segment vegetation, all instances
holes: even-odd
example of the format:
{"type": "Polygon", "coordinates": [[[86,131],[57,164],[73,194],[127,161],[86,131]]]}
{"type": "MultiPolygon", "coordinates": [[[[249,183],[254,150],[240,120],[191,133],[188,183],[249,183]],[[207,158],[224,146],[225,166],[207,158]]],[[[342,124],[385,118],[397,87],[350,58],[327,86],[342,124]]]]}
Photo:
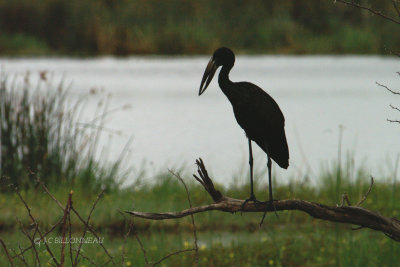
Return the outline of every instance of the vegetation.
{"type": "MultiPolygon", "coordinates": [[[[73,0],[1,0],[0,5],[0,55],[47,55],[57,54],[88,55],[111,54],[117,55],[138,54],[189,54],[210,53],[217,47],[224,45],[243,53],[261,53],[326,54],[345,53],[358,54],[371,53],[378,54],[387,53],[386,49],[394,50],[400,46],[400,36],[392,33],[397,32],[395,24],[391,25],[362,9],[352,9],[340,4],[335,4],[331,1],[310,0],[299,0],[265,1],[259,0],[245,1],[216,1],[206,0],[196,1],[174,0],[168,1],[146,0],[89,0],[85,1],[73,0]]],[[[358,0],[362,4],[374,8],[390,15],[397,16],[391,1],[367,0],[358,0]]]]}
{"type": "MultiPolygon", "coordinates": [[[[400,247],[393,241],[384,235],[367,229],[353,230],[350,225],[341,225],[315,220],[302,212],[280,212],[278,219],[272,214],[268,214],[263,226],[259,228],[261,214],[230,214],[219,212],[210,212],[195,215],[199,247],[200,266],[331,266],[337,264],[341,266],[394,266],[400,259],[400,247]]],[[[167,172],[153,178],[155,183],[136,183],[128,187],[106,193],[96,206],[91,218],[91,224],[104,239],[104,245],[115,258],[116,262],[121,263],[123,249],[126,250],[125,266],[144,266],[144,260],[141,249],[132,231],[124,244],[125,235],[128,230],[128,220],[117,211],[130,210],[156,211],[177,210],[189,207],[184,189],[177,179],[167,172]]],[[[347,164],[339,171],[336,163],[319,175],[321,183],[318,187],[310,186],[307,179],[293,181],[286,185],[280,184],[275,185],[275,193],[278,199],[295,198],[335,205],[337,173],[341,174],[339,192],[347,192],[353,204],[363,196],[369,187],[369,177],[360,169],[353,168],[351,164],[347,164]]],[[[193,247],[192,225],[189,217],[183,219],[157,222],[138,219],[134,222],[139,236],[150,260],[155,261],[174,251],[193,247]]],[[[28,247],[30,241],[20,233],[17,217],[25,227],[29,228],[30,222],[25,207],[16,194],[2,194],[0,199],[0,203],[8,203],[0,206],[1,239],[5,240],[8,248],[28,247]]],[[[396,182],[388,179],[379,179],[363,206],[369,209],[378,211],[387,216],[398,216],[400,191],[396,189],[396,182]]],[[[37,218],[42,229],[48,229],[63,217],[58,205],[46,195],[29,189],[22,190],[21,194],[30,206],[32,214],[37,218]]],[[[88,192],[84,187],[75,186],[73,197],[74,208],[84,217],[88,215],[97,194],[88,192]]],[[[185,178],[188,185],[193,205],[208,204],[211,200],[202,187],[194,182],[193,178],[185,178]]],[[[226,195],[239,198],[247,197],[249,189],[244,177],[242,185],[225,187],[221,185],[216,185],[226,195]]],[[[106,254],[95,244],[83,244],[84,255],[100,263],[107,260],[106,254]]],[[[193,251],[170,258],[164,262],[165,266],[191,266],[193,262],[193,251]]],[[[54,196],[65,204],[70,188],[62,187],[49,188],[54,196]]],[[[81,237],[83,228],[76,217],[72,217],[72,237],[81,237]]],[[[267,186],[258,181],[256,194],[261,198],[267,199],[267,186]]],[[[43,263],[51,259],[43,247],[38,250],[43,263]]],[[[59,255],[61,245],[52,243],[51,247],[59,255]]],[[[8,261],[3,251],[0,255],[0,261],[4,264],[8,261]]],[[[58,238],[61,234],[61,228],[50,236],[58,238]]],[[[29,253],[27,258],[31,263],[34,257],[29,253]]],[[[90,262],[82,262],[85,266],[90,262]]]]}
{"type": "MultiPolygon", "coordinates": [[[[59,186],[73,186],[81,183],[86,189],[98,191],[102,186],[110,190],[119,186],[117,181],[123,179],[123,174],[119,169],[121,162],[117,161],[109,166],[105,165],[97,159],[98,141],[101,134],[100,128],[85,127],[78,123],[85,107],[84,102],[69,103],[66,95],[68,91],[61,82],[57,87],[51,81],[47,81],[46,74],[42,73],[36,88],[31,85],[29,74],[23,79],[17,78],[9,81],[4,73],[0,75],[0,134],[1,138],[0,169],[0,190],[5,191],[8,184],[13,184],[21,188],[30,188],[35,186],[34,176],[39,176],[43,182],[49,185],[55,184],[59,186]]],[[[103,113],[90,122],[100,127],[107,111],[105,107],[98,110],[103,113]]]]}

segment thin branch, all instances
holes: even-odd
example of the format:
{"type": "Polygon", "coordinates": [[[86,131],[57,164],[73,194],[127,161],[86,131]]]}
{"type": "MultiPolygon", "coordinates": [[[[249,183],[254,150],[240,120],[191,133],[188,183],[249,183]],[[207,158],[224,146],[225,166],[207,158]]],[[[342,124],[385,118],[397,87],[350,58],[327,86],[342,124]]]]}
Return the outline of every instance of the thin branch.
{"type": "MultiPolygon", "coordinates": [[[[127,240],[131,232],[134,227],[132,220],[133,219],[129,220],[129,225],[128,230],[124,237],[124,241],[123,241],[121,257],[122,259],[122,267],[125,267],[125,262],[126,246],[127,240]]],[[[119,211],[124,218],[126,222],[126,219],[125,214],[120,211],[119,211]]]]}
{"type": "MultiPolygon", "coordinates": [[[[195,258],[195,266],[198,266],[199,257],[198,252],[198,243],[197,232],[194,217],[192,213],[191,218],[193,229],[194,240],[195,258]]],[[[179,174],[174,173],[173,171],[169,170],[170,173],[174,176],[182,183],[184,187],[186,192],[187,198],[189,205],[190,208],[192,208],[192,202],[191,204],[190,194],[186,184],[179,174]]]]}
{"type": "MultiPolygon", "coordinates": [[[[93,265],[97,267],[98,265],[92,260],[88,257],[86,257],[82,252],[80,256],[80,257],[86,260],[93,265]]],[[[77,251],[77,249],[73,249],[76,251],[77,251]]]]}
{"type": "Polygon", "coordinates": [[[393,109],[399,111],[400,111],[400,108],[394,106],[390,104],[389,106],[393,109]]]}
{"type": "Polygon", "coordinates": [[[400,17],[400,10],[397,4],[397,1],[396,0],[392,0],[392,2],[393,6],[396,11],[398,16],[400,17]]]}
{"type": "Polygon", "coordinates": [[[400,92],[397,92],[392,90],[388,87],[385,85],[381,84],[377,82],[376,83],[377,85],[384,88],[393,94],[398,95],[400,95],[400,92]]]}
{"type": "MultiPolygon", "coordinates": [[[[99,235],[96,232],[93,228],[88,225],[78,212],[72,207],[71,209],[78,218],[87,228],[97,239],[100,239],[99,235]]],[[[116,265],[114,261],[112,256],[111,255],[102,243],[99,243],[99,244],[103,249],[105,253],[106,253],[110,260],[113,264],[113,266],[117,266],[116,265]]]]}
{"type": "Polygon", "coordinates": [[[387,15],[382,13],[383,12],[378,11],[366,6],[364,6],[354,2],[350,2],[342,0],[334,0],[337,2],[343,3],[343,4],[355,7],[369,11],[371,13],[381,17],[394,23],[399,24],[400,24],[400,21],[397,20],[388,16],[387,15]]]}
{"type": "Polygon", "coordinates": [[[191,248],[193,249],[189,249],[177,251],[169,254],[165,256],[158,261],[154,263],[153,262],[153,266],[160,264],[161,262],[167,259],[172,256],[182,253],[186,252],[195,251],[195,248],[191,248]]]}
{"type": "MultiPolygon", "coordinates": [[[[74,208],[75,207],[71,207],[71,209],[78,218],[93,235],[98,239],[100,239],[100,238],[94,229],[87,223],[85,221],[80,215],[74,208]]],[[[36,176],[37,179],[36,180],[42,187],[45,191],[57,204],[62,210],[64,210],[63,206],[50,192],[42,181],[37,177],[36,176]]],[[[110,259],[107,263],[111,261],[113,264],[113,266],[117,266],[116,265],[111,255],[102,243],[99,243],[99,244],[110,259]]],[[[91,212],[95,209],[93,205],[92,208],[91,212]]],[[[98,199],[96,199],[95,203],[96,205],[98,201],[98,199]]]]}
{"type": "MultiPolygon", "coordinates": [[[[89,226],[89,222],[92,214],[97,204],[103,195],[105,190],[102,190],[96,199],[92,206],[87,219],[85,223],[85,227],[84,229],[80,240],[82,240],[85,236],[87,232],[87,230],[89,226]]],[[[81,248],[83,244],[83,242],[79,242],[78,248],[77,251],[73,265],[74,267],[77,266],[78,262],[78,260],[81,248]]]]}
{"type": "Polygon", "coordinates": [[[374,180],[372,176],[371,177],[371,182],[367,192],[366,193],[363,197],[356,205],[358,207],[360,207],[362,203],[366,200],[368,196],[371,191],[374,184],[374,180]]]}
{"type": "Polygon", "coordinates": [[[344,193],[342,196],[341,206],[340,204],[341,208],[342,207],[344,206],[344,202],[346,202],[348,206],[351,206],[351,204],[348,196],[347,193],[344,193]]]}
{"type": "Polygon", "coordinates": [[[66,230],[67,220],[69,216],[72,205],[72,196],[73,192],[71,191],[69,192],[67,204],[64,211],[63,221],[62,234],[61,254],[60,259],[60,267],[64,267],[65,253],[64,255],[65,245],[65,238],[66,230]]]}
{"type": "MultiPolygon", "coordinates": [[[[39,228],[38,223],[31,213],[31,209],[30,208],[19,192],[18,188],[17,187],[13,187],[15,192],[16,192],[20,199],[23,203],[25,207],[28,212],[28,215],[31,219],[36,228],[34,229],[39,233],[40,239],[40,240],[44,240],[44,237],[39,228]]],[[[57,267],[59,264],[53,253],[47,243],[45,241],[45,245],[46,249],[50,255],[57,267]]],[[[33,244],[32,244],[33,246],[35,245],[33,244]]]]}
{"type": "MultiPolygon", "coordinates": [[[[301,200],[292,199],[286,200],[275,200],[272,206],[270,202],[250,203],[243,207],[244,200],[231,198],[222,195],[211,204],[191,208],[176,212],[167,212],[157,213],[133,211],[125,211],[133,216],[154,220],[175,219],[180,218],[197,213],[215,210],[232,213],[239,212],[262,212],[269,211],[298,210],[306,213],[315,218],[335,222],[352,224],[375,230],[380,231],[386,234],[395,241],[400,241],[400,221],[394,218],[385,217],[375,212],[356,206],[345,206],[341,207],[333,206],[328,206],[323,204],[301,200]]],[[[201,182],[207,192],[218,192],[214,187],[210,179],[206,173],[201,171],[200,176],[205,178],[202,178],[201,182]]],[[[197,163],[200,168],[199,163],[204,165],[200,159],[197,163]]],[[[366,198],[371,190],[369,190],[364,198],[366,198]]],[[[359,204],[363,204],[361,200],[359,204]]]]}
{"type": "Polygon", "coordinates": [[[8,250],[5,244],[1,238],[0,241],[0,242],[6,254],[6,256],[7,256],[10,263],[12,267],[14,267],[14,265],[12,257],[9,255],[8,250]]]}
{"type": "Polygon", "coordinates": [[[395,123],[400,123],[400,120],[395,120],[387,119],[388,122],[395,123]]]}
{"type": "MultiPolygon", "coordinates": [[[[22,233],[28,238],[31,243],[31,248],[33,249],[35,257],[35,265],[36,267],[36,262],[38,262],[39,266],[40,267],[41,265],[37,250],[36,251],[35,242],[31,236],[27,233],[23,227],[23,226],[22,222],[18,219],[18,221],[20,225],[22,233]]],[[[26,249],[25,251],[27,251],[26,249]]],[[[21,255],[23,255],[22,253],[21,255]]]]}
{"type": "Polygon", "coordinates": [[[149,261],[147,257],[147,254],[142,242],[141,241],[138,234],[137,235],[137,230],[135,224],[134,225],[134,220],[131,221],[133,228],[133,233],[138,243],[143,254],[143,256],[145,261],[145,265],[146,267],[148,266],[152,266],[150,265],[149,265],[149,261]]]}

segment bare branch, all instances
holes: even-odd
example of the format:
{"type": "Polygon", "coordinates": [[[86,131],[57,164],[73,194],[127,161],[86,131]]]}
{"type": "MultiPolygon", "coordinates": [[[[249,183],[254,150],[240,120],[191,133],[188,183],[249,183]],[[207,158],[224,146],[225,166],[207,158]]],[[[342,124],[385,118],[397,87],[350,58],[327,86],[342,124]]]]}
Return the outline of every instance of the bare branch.
{"type": "Polygon", "coordinates": [[[356,205],[357,207],[361,206],[361,205],[366,199],[371,191],[374,184],[374,180],[372,176],[371,177],[371,182],[367,192],[366,193],[363,197],[356,205]]]}
{"type": "MultiPolygon", "coordinates": [[[[44,240],[44,237],[39,228],[38,222],[36,220],[31,213],[31,209],[30,208],[19,192],[18,188],[17,187],[13,187],[18,196],[23,203],[28,213],[28,215],[32,221],[32,222],[35,226],[35,232],[36,230],[38,234],[39,232],[40,240],[44,240]]],[[[45,244],[46,249],[50,255],[56,266],[59,266],[59,264],[53,253],[47,243],[48,242],[43,243],[45,244]]],[[[33,248],[34,247],[34,243],[32,243],[33,248]]],[[[22,229],[22,224],[21,227],[22,229]]],[[[29,235],[28,236],[29,238],[29,235]]]]}
{"type": "MultiPolygon", "coordinates": [[[[89,223],[92,213],[94,210],[98,202],[101,198],[103,195],[105,190],[102,190],[98,196],[93,204],[88,216],[88,217],[85,223],[85,227],[82,234],[81,238],[82,240],[85,236],[87,232],[88,226],[89,228],[89,223]]],[[[81,248],[83,243],[81,241],[78,246],[77,252],[75,258],[73,265],[74,267],[77,266],[78,262],[78,260],[81,248]]]]}
{"type": "Polygon", "coordinates": [[[345,206],[344,205],[345,200],[347,204],[349,206],[351,206],[351,204],[348,196],[347,193],[344,193],[342,196],[341,206],[340,204],[341,207],[345,206]]]}
{"type": "Polygon", "coordinates": [[[394,106],[390,104],[389,106],[393,109],[399,111],[400,111],[400,108],[394,106]]]}
{"type": "Polygon", "coordinates": [[[392,2],[393,6],[396,11],[398,16],[400,17],[400,10],[397,4],[397,1],[396,0],[392,0],[392,2]]]}
{"type": "Polygon", "coordinates": [[[131,222],[133,227],[133,232],[138,243],[140,247],[143,254],[143,255],[145,262],[146,267],[152,265],[149,265],[149,260],[148,262],[147,254],[142,242],[141,241],[137,233],[137,230],[134,224],[134,223],[133,219],[131,222]]]}
{"type": "Polygon", "coordinates": [[[388,16],[387,15],[382,13],[383,12],[378,11],[366,6],[364,6],[354,2],[350,2],[342,0],[335,0],[336,2],[343,3],[343,4],[355,7],[369,11],[371,13],[381,17],[394,23],[399,24],[400,24],[400,21],[397,20],[388,16]]]}
{"type": "Polygon", "coordinates": [[[388,87],[385,85],[381,84],[377,82],[376,83],[377,85],[384,88],[393,94],[398,95],[400,95],[400,92],[397,92],[392,90],[388,87]]]}
{"type": "MultiPolygon", "coordinates": [[[[250,203],[243,207],[244,200],[227,197],[221,195],[221,197],[211,204],[191,208],[176,212],[167,212],[157,213],[133,211],[125,211],[133,216],[154,220],[175,219],[201,212],[216,210],[233,213],[238,212],[262,212],[269,211],[298,210],[306,213],[315,218],[335,222],[351,224],[383,232],[395,241],[400,241],[400,223],[398,219],[385,217],[379,214],[363,208],[355,206],[345,206],[341,207],[333,206],[328,206],[323,204],[301,200],[292,199],[286,200],[276,200],[272,206],[270,202],[250,203]]],[[[203,170],[198,173],[202,178],[202,184],[207,192],[219,192],[214,187],[211,180],[203,170]]],[[[205,169],[204,165],[201,160],[196,161],[198,165],[201,163],[205,169]]],[[[370,189],[368,192],[359,204],[368,196],[370,189]]]]}
{"type": "MultiPolygon", "coordinates": [[[[191,218],[193,229],[194,240],[195,258],[195,266],[198,266],[199,257],[198,252],[198,243],[197,232],[194,217],[192,213],[191,218]]],[[[173,171],[169,170],[169,172],[177,178],[183,185],[185,189],[188,201],[190,208],[192,208],[192,202],[191,204],[190,194],[186,184],[179,174],[174,173],[173,171]]]]}
{"type": "Polygon", "coordinates": [[[67,204],[64,211],[63,221],[62,234],[62,243],[61,250],[60,263],[60,267],[64,267],[65,253],[64,255],[65,243],[65,237],[66,231],[67,219],[69,218],[70,210],[72,206],[72,191],[69,192],[67,204]]]}
{"type": "Polygon", "coordinates": [[[6,256],[7,256],[10,263],[12,267],[14,267],[14,265],[13,260],[9,254],[8,250],[5,244],[2,239],[0,239],[0,243],[2,246],[6,254],[6,256]]]}
{"type": "Polygon", "coordinates": [[[182,253],[191,251],[195,251],[195,248],[191,248],[193,249],[180,250],[167,255],[162,258],[158,261],[154,263],[153,262],[153,266],[160,264],[161,262],[167,259],[172,256],[182,253]]]}

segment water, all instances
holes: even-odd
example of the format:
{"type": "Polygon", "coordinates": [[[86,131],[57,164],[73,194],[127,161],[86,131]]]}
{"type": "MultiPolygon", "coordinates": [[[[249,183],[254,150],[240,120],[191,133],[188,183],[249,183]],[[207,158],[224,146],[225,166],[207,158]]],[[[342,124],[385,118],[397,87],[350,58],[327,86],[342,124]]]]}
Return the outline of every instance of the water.
{"type": "MultiPolygon", "coordinates": [[[[105,58],[88,59],[42,58],[0,59],[0,63],[7,73],[24,73],[29,70],[32,75],[44,70],[50,71],[56,81],[63,78],[72,82],[71,95],[76,98],[89,95],[88,110],[94,111],[100,96],[88,94],[94,88],[106,94],[111,94],[110,109],[130,104],[133,108],[113,113],[107,121],[106,128],[122,131],[121,135],[113,136],[111,146],[107,137],[102,140],[102,145],[110,146],[110,159],[116,158],[128,140],[132,135],[131,155],[127,162],[139,170],[143,165],[150,173],[182,166],[187,173],[196,172],[194,162],[196,158],[202,157],[214,178],[222,183],[232,181],[232,175],[241,172],[247,176],[248,147],[244,132],[236,123],[230,104],[219,88],[216,78],[203,95],[198,97],[198,87],[209,57],[134,57],[125,59],[105,58]]],[[[308,172],[316,178],[322,164],[338,158],[339,125],[343,125],[342,155],[347,151],[353,152],[356,165],[364,164],[371,174],[377,176],[388,175],[400,148],[400,124],[386,122],[387,118],[400,119],[400,113],[390,109],[389,104],[400,106],[400,99],[374,83],[379,82],[400,91],[400,76],[395,73],[400,70],[399,59],[370,56],[364,57],[312,56],[238,56],[230,76],[233,81],[251,81],[264,89],[277,101],[286,117],[286,130],[290,151],[290,166],[288,170],[274,169],[283,181],[289,177],[300,177],[308,172]]],[[[262,151],[254,145],[255,167],[259,169],[265,168],[266,158],[262,151]]]]}

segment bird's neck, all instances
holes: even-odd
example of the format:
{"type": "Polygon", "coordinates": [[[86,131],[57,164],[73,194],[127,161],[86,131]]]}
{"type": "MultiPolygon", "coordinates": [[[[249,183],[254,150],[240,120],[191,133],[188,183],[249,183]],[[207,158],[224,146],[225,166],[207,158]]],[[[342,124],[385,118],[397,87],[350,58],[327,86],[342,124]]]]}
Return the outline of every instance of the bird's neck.
{"type": "Polygon", "coordinates": [[[229,78],[229,73],[233,66],[228,66],[224,65],[221,70],[219,74],[219,77],[218,82],[220,87],[224,93],[228,90],[229,90],[230,86],[232,83],[229,78]]]}

